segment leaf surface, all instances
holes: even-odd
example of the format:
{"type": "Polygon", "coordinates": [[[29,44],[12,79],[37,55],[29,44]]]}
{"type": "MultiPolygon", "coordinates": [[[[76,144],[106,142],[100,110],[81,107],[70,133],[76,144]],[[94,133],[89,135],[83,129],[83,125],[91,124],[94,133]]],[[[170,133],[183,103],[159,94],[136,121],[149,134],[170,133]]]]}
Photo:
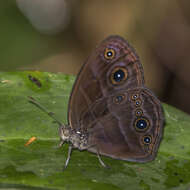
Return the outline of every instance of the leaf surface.
{"type": "Polygon", "coordinates": [[[102,156],[102,158],[107,165],[111,166],[111,169],[104,169],[99,163],[96,155],[85,151],[73,150],[71,159],[67,169],[63,172],[63,167],[67,155],[68,145],[65,145],[61,148],[58,147],[59,142],[58,129],[58,125],[53,122],[51,118],[28,102],[28,96],[32,96],[36,99],[50,111],[63,123],[67,123],[67,110],[69,97],[75,77],[61,74],[61,73],[56,74],[43,72],[2,72],[0,75],[0,160],[0,189],[23,189],[70,190],[97,190],[101,189],[108,190],[121,190],[125,189],[134,190],[163,190],[167,189],[178,190],[187,190],[190,186],[190,117],[185,113],[163,103],[166,121],[163,139],[157,156],[154,161],[147,163],[133,163],[125,161],[116,160],[102,156]],[[34,135],[38,139],[27,146],[23,145],[34,135]]]}

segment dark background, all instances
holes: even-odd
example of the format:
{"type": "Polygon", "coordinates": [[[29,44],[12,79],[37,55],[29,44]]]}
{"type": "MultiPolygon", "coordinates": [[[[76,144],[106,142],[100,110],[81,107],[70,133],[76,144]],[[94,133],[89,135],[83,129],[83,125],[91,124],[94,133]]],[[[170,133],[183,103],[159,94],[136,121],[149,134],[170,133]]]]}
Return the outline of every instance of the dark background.
{"type": "Polygon", "coordinates": [[[7,0],[5,1],[0,1],[0,70],[5,71],[36,70],[54,72],[61,72],[76,75],[90,52],[92,51],[99,42],[109,35],[114,34],[119,34],[128,40],[137,51],[141,59],[145,72],[145,78],[147,86],[154,91],[162,101],[175,106],[190,114],[190,1],[184,0],[174,0],[170,1],[162,0],[157,1],[147,0],[98,0],[94,1],[88,0],[14,0],[7,0]]]}

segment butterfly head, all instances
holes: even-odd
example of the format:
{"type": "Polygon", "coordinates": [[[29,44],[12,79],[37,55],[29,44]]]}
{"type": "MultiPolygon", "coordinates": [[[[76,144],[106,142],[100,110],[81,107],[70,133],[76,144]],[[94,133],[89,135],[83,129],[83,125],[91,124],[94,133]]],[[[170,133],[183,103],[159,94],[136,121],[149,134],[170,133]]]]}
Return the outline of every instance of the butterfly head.
{"type": "Polygon", "coordinates": [[[67,126],[61,126],[59,129],[59,133],[61,141],[61,145],[62,144],[66,142],[71,143],[73,147],[74,148],[78,148],[79,150],[83,150],[87,149],[88,140],[87,135],[83,133],[79,130],[73,130],[71,127],[67,126]]]}

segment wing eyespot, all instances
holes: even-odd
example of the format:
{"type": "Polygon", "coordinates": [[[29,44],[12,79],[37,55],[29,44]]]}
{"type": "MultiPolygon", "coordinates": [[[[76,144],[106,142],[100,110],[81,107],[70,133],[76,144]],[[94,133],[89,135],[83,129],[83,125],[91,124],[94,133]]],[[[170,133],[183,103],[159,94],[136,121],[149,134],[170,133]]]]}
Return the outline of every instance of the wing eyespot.
{"type": "Polygon", "coordinates": [[[141,106],[142,102],[140,99],[137,99],[135,102],[135,106],[137,107],[141,106]]]}
{"type": "Polygon", "coordinates": [[[126,96],[123,94],[119,94],[121,95],[118,95],[114,97],[113,98],[113,102],[116,104],[120,104],[125,100],[126,96]]]}
{"type": "Polygon", "coordinates": [[[122,67],[116,67],[116,69],[115,67],[111,73],[110,78],[111,83],[114,85],[119,85],[126,81],[127,77],[128,77],[128,73],[126,68],[122,67]]]}
{"type": "Polygon", "coordinates": [[[134,128],[135,126],[136,131],[140,132],[144,132],[145,131],[149,128],[150,124],[148,119],[144,117],[139,117],[141,118],[137,118],[134,123],[134,128]]]}
{"type": "Polygon", "coordinates": [[[142,142],[143,144],[148,145],[152,143],[152,137],[149,135],[145,135],[144,137],[143,135],[142,142]]]}
{"type": "Polygon", "coordinates": [[[114,49],[110,48],[106,48],[104,52],[104,55],[105,59],[110,60],[114,59],[116,55],[116,53],[114,49]]]}
{"type": "Polygon", "coordinates": [[[135,115],[138,117],[139,117],[143,115],[143,111],[140,109],[138,109],[135,111],[135,115]]]}
{"type": "Polygon", "coordinates": [[[138,99],[139,98],[139,94],[138,94],[134,93],[136,94],[131,95],[131,99],[134,100],[138,99]]]}

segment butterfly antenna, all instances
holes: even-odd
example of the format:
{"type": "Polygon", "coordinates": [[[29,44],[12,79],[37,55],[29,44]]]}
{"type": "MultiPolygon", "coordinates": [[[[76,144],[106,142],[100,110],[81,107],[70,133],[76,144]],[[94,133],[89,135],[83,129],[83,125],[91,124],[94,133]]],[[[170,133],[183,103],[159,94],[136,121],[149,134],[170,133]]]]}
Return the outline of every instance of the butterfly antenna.
{"type": "Polygon", "coordinates": [[[47,111],[47,109],[43,106],[35,99],[32,97],[28,96],[29,100],[29,102],[33,104],[44,112],[48,115],[57,123],[61,126],[64,126],[54,115],[52,112],[47,111]]]}

